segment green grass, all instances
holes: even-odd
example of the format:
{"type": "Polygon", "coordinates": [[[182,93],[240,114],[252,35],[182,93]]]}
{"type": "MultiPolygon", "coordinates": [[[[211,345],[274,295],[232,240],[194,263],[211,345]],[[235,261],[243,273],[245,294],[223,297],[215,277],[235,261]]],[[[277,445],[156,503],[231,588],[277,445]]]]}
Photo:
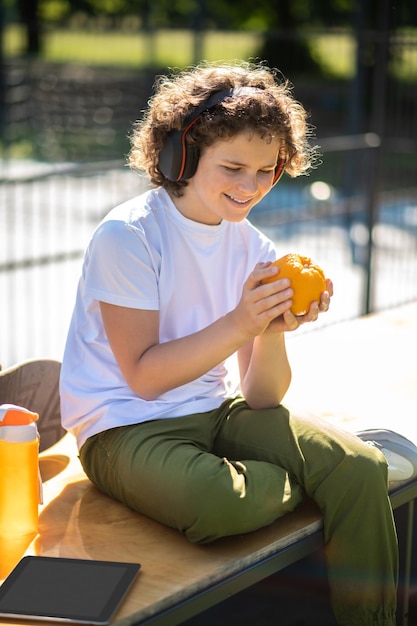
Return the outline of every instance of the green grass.
{"type": "Polygon", "coordinates": [[[310,44],[310,48],[313,59],[321,66],[325,74],[339,78],[352,78],[355,74],[355,43],[353,37],[347,33],[345,34],[336,33],[320,34],[311,39],[310,44]]]}
{"type": "MultiPolygon", "coordinates": [[[[133,68],[151,66],[159,67],[164,66],[183,67],[192,63],[195,57],[195,46],[198,44],[190,30],[167,30],[161,29],[152,34],[125,32],[94,32],[56,29],[47,33],[44,38],[44,50],[42,56],[45,61],[61,63],[81,63],[89,65],[114,66],[133,68]]],[[[260,40],[258,35],[250,33],[225,33],[209,32],[203,39],[201,51],[204,58],[212,61],[220,59],[247,58],[256,53],[260,40]]],[[[5,52],[8,57],[18,56],[23,48],[23,31],[17,24],[7,27],[5,35],[5,52]]]]}
{"type": "Polygon", "coordinates": [[[406,46],[399,50],[399,52],[391,64],[393,73],[401,80],[408,82],[415,82],[417,79],[417,44],[414,39],[414,45],[406,46]]]}
{"type": "MultiPolygon", "coordinates": [[[[262,43],[262,37],[260,33],[245,31],[207,31],[199,41],[190,30],[174,30],[160,29],[152,34],[125,32],[99,32],[57,29],[45,32],[44,43],[43,60],[60,63],[81,63],[89,65],[114,66],[133,68],[150,66],[161,67],[184,67],[201,58],[211,61],[220,60],[246,59],[257,55],[262,43]]],[[[353,44],[349,34],[343,35],[329,35],[311,36],[310,45],[315,58],[322,64],[326,72],[337,77],[345,78],[350,76],[353,70],[353,44]]],[[[5,56],[13,57],[19,55],[24,45],[24,37],[22,29],[19,25],[10,25],[5,31],[5,56]]]]}
{"type": "MultiPolygon", "coordinates": [[[[56,28],[48,30],[45,34],[42,59],[49,62],[64,63],[80,63],[87,65],[115,66],[128,68],[153,67],[184,67],[202,58],[212,61],[219,60],[245,59],[255,56],[259,51],[262,41],[262,34],[250,31],[207,31],[201,39],[197,40],[191,31],[160,29],[151,34],[128,31],[124,32],[94,31],[56,28]]],[[[322,68],[325,75],[341,79],[350,79],[355,73],[355,43],[352,35],[347,32],[329,32],[306,34],[312,55],[322,68]]],[[[417,80],[417,32],[413,30],[406,33],[407,41],[406,45],[395,46],[396,54],[391,64],[393,72],[399,79],[409,82],[417,80]]],[[[5,31],[5,55],[9,57],[19,56],[24,46],[24,34],[21,26],[14,24],[8,26],[5,31]]]]}

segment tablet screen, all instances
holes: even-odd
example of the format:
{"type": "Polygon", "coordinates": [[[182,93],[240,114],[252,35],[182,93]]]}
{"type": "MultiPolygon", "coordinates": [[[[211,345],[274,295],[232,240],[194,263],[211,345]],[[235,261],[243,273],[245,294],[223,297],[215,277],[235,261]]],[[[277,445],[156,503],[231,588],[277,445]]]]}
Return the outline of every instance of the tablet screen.
{"type": "Polygon", "coordinates": [[[0,616],[5,617],[28,618],[42,620],[62,620],[76,623],[107,624],[123,599],[140,568],[140,564],[77,559],[29,556],[23,558],[0,587],[0,616]]]}

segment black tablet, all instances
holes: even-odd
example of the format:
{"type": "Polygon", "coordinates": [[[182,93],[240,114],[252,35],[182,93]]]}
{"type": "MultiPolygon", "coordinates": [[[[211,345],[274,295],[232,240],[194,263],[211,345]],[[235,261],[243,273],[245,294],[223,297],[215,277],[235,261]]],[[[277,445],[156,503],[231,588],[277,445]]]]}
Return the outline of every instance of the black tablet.
{"type": "Polygon", "coordinates": [[[21,560],[0,587],[0,613],[1,617],[92,624],[108,624],[127,592],[140,568],[140,564],[52,557],[28,556],[21,560]]]}

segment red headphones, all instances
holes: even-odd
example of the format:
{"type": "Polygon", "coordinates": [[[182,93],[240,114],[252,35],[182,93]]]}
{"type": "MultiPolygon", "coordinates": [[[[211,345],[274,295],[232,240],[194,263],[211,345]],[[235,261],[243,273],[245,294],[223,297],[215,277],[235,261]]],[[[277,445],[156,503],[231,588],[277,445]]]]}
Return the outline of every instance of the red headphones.
{"type": "MultiPolygon", "coordinates": [[[[190,179],[195,173],[198,165],[199,155],[199,149],[195,146],[186,145],[186,136],[190,129],[200,118],[202,113],[213,108],[228,97],[235,97],[252,93],[260,88],[252,87],[240,87],[235,89],[229,89],[216,92],[198,106],[194,108],[189,115],[185,118],[182,129],[169,132],[166,137],[162,148],[159,155],[159,161],[158,166],[160,171],[168,180],[177,182],[190,179]]],[[[276,167],[273,182],[274,186],[284,173],[286,163],[284,159],[280,159],[276,167]]]]}

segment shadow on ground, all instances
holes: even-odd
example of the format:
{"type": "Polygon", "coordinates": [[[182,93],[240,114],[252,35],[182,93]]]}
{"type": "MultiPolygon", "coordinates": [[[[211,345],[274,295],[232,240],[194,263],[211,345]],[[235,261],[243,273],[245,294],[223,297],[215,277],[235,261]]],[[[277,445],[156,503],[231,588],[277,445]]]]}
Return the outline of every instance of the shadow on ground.
{"type": "MultiPolygon", "coordinates": [[[[328,586],[325,571],[321,563],[321,558],[317,553],[271,576],[199,615],[184,622],[182,626],[277,626],[338,626],[330,607],[328,586]]],[[[411,588],[408,626],[417,626],[417,585],[415,581],[411,588]]],[[[397,623],[403,625],[402,616],[398,615],[397,623]]]]}
{"type": "Polygon", "coordinates": [[[317,558],[309,557],[290,567],[278,573],[271,576],[199,615],[184,622],[184,626],[233,626],[237,624],[241,626],[272,626],[278,624],[282,626],[337,626],[330,608],[327,582],[324,570],[319,563],[317,558]]]}

